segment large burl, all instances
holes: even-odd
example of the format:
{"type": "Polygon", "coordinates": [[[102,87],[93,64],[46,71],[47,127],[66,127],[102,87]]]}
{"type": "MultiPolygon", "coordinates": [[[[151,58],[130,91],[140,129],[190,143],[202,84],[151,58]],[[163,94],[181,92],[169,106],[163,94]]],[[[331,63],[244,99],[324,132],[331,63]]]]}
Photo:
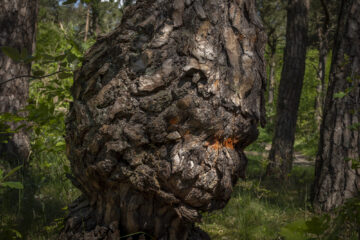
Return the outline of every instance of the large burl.
{"type": "Polygon", "coordinates": [[[200,212],[223,208],[229,199],[236,181],[243,176],[247,162],[243,149],[258,137],[257,124],[263,123],[264,113],[263,93],[264,89],[264,34],[252,0],[178,0],[174,1],[154,0],[142,0],[126,9],[121,25],[112,33],[98,40],[86,55],[83,65],[75,75],[73,94],[74,98],[67,121],[67,154],[71,162],[74,183],[84,195],[72,204],[61,239],[117,239],[121,236],[140,231],[161,240],[196,239],[207,239],[206,234],[195,228],[193,223],[200,220],[200,212]]]}

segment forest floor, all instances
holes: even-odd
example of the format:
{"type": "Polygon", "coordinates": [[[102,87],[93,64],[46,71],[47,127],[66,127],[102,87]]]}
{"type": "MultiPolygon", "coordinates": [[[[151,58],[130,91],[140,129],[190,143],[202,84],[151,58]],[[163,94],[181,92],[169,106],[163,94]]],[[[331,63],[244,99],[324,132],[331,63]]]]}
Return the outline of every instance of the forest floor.
{"type": "MultiPolygon", "coordinates": [[[[232,197],[225,208],[209,213],[203,214],[203,221],[199,226],[209,234],[213,240],[271,240],[280,239],[282,228],[287,224],[297,220],[310,219],[312,215],[310,200],[311,187],[314,177],[314,156],[305,153],[314,151],[310,149],[313,143],[304,148],[296,148],[294,167],[286,183],[280,184],[271,180],[266,180],[262,178],[266,169],[268,152],[271,148],[268,140],[272,138],[266,134],[262,134],[257,141],[245,150],[249,160],[246,179],[240,180],[234,188],[232,197]]],[[[63,219],[67,213],[67,205],[77,198],[80,193],[65,176],[64,172],[69,171],[69,164],[64,155],[55,152],[50,154],[44,152],[34,161],[28,178],[23,180],[24,186],[24,191],[20,192],[13,190],[6,191],[0,199],[1,221],[0,232],[18,230],[23,235],[23,239],[40,240],[56,239],[59,231],[63,226],[63,219]],[[24,199],[19,206],[15,204],[20,199],[24,199]]],[[[0,234],[0,240],[12,239],[0,234]]]]}
{"type": "Polygon", "coordinates": [[[199,225],[202,229],[209,233],[212,239],[221,240],[270,240],[281,239],[281,232],[283,227],[288,223],[302,219],[306,220],[312,217],[310,199],[311,187],[314,175],[314,157],[305,155],[297,150],[294,155],[294,166],[287,182],[281,184],[272,180],[262,180],[266,168],[268,153],[270,149],[271,145],[262,143],[260,147],[253,148],[245,152],[249,160],[247,171],[247,178],[238,182],[234,189],[232,197],[227,205],[224,209],[204,214],[202,223],[199,225]]]}
{"type": "MultiPolygon", "coordinates": [[[[302,153],[298,151],[295,151],[294,155],[293,164],[296,165],[308,165],[313,166],[315,162],[314,161],[311,157],[307,156],[302,153]]],[[[266,159],[268,156],[269,152],[271,148],[271,144],[267,143],[266,142],[264,149],[266,151],[261,152],[257,151],[245,151],[245,154],[248,156],[253,156],[255,157],[260,156],[266,159]]]]}

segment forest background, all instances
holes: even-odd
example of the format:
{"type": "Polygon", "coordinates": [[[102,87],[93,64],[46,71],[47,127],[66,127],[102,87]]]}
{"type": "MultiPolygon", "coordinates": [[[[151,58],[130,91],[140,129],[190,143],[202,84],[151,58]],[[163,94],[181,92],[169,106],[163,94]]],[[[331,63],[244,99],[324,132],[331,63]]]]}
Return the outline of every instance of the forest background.
{"type": "MultiPolygon", "coordinates": [[[[65,155],[65,117],[72,98],[70,92],[73,81],[73,71],[80,67],[83,55],[97,39],[115,29],[120,22],[124,7],[132,1],[77,1],[39,0],[38,10],[35,54],[31,56],[11,48],[2,48],[4,53],[14,59],[32,62],[32,75],[30,79],[30,92],[28,104],[24,110],[29,114],[25,116],[11,114],[0,114],[0,122],[2,133],[8,134],[24,128],[29,132],[31,141],[31,155],[25,167],[21,162],[10,164],[2,160],[0,167],[0,239],[55,239],[63,225],[63,220],[67,213],[67,206],[81,194],[71,183],[70,165],[65,155]],[[9,129],[8,122],[22,123],[25,119],[31,126],[18,125],[18,129],[9,129]]],[[[311,203],[315,158],[318,151],[319,134],[323,102],[330,70],[332,50],[330,46],[326,56],[326,68],[324,82],[319,75],[319,59],[320,31],[326,23],[328,44],[332,46],[336,28],[339,5],[338,1],[328,1],[325,12],[322,1],[312,1],[310,8],[305,72],[296,125],[294,166],[285,184],[281,184],[269,178],[264,179],[269,161],[268,156],[274,133],[278,92],[283,64],[283,57],[286,40],[286,1],[271,1],[257,0],[257,6],[268,36],[266,52],[268,84],[266,94],[267,125],[261,129],[258,140],[246,149],[249,160],[246,180],[239,181],[231,199],[225,209],[205,214],[200,227],[214,239],[334,239],[340,236],[344,239],[359,239],[359,201],[355,199],[335,210],[332,215],[315,213],[311,203]]],[[[341,98],[346,93],[339,93],[336,97],[341,98]]],[[[0,141],[6,144],[7,138],[3,137],[0,141]]]]}

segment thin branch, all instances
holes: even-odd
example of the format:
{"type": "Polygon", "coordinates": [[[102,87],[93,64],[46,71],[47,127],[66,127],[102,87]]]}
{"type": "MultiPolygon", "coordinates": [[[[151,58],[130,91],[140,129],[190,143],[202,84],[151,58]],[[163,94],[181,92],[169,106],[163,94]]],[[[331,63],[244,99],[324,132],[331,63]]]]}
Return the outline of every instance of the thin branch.
{"type": "Polygon", "coordinates": [[[4,84],[11,81],[21,78],[25,78],[40,79],[48,77],[55,75],[59,73],[66,72],[65,70],[60,70],[62,71],[58,71],[47,75],[39,76],[27,75],[23,75],[17,76],[16,77],[8,79],[4,81],[0,82],[0,85],[4,84]]]}

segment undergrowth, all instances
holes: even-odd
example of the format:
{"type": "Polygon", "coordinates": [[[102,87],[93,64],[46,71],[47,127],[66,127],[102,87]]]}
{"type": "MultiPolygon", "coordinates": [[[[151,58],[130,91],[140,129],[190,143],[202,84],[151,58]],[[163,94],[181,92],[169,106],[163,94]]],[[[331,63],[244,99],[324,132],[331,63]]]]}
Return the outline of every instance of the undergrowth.
{"type": "Polygon", "coordinates": [[[289,179],[286,185],[280,185],[276,182],[262,180],[259,176],[262,176],[265,170],[264,158],[260,157],[249,157],[249,165],[247,171],[248,175],[245,180],[240,180],[234,189],[232,197],[225,208],[211,213],[204,214],[203,221],[199,226],[204,230],[209,233],[212,239],[227,240],[266,240],[281,239],[279,233],[282,227],[291,222],[301,219],[307,219],[311,217],[309,200],[310,194],[310,188],[313,181],[313,166],[295,166],[289,179]]]}

